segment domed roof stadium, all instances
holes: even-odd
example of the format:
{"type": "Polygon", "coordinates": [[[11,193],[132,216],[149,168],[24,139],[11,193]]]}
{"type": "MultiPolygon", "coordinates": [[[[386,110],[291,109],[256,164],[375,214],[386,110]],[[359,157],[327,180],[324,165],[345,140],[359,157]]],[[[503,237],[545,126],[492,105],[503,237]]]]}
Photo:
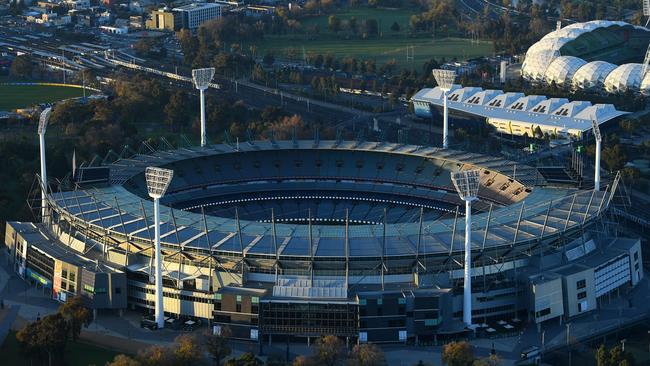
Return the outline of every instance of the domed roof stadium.
{"type": "MultiPolygon", "coordinates": [[[[650,29],[620,21],[597,20],[588,22],[571,24],[561,29],[549,33],[528,49],[522,67],[522,76],[529,81],[553,83],[559,86],[570,86],[576,89],[592,89],[602,87],[606,76],[619,65],[642,61],[650,40],[650,29]]],[[[623,92],[629,90],[638,91],[642,81],[635,83],[633,78],[625,85],[617,85],[617,77],[613,75],[611,87],[605,91],[612,92],[623,92]]]]}
{"type": "Polygon", "coordinates": [[[610,72],[611,72],[618,67],[616,65],[602,61],[594,61],[585,64],[577,70],[573,77],[572,82],[574,88],[586,90],[600,88],[603,86],[605,79],[610,72]]]}
{"type": "Polygon", "coordinates": [[[530,57],[526,57],[523,63],[522,68],[522,75],[525,79],[533,81],[543,81],[545,76],[545,72],[549,65],[557,55],[555,51],[544,51],[531,55],[530,57]]]}
{"type": "Polygon", "coordinates": [[[607,92],[614,93],[623,93],[632,90],[639,90],[641,85],[642,77],[641,72],[643,67],[642,64],[635,64],[632,63],[628,64],[624,64],[619,66],[610,73],[609,73],[604,82],[604,87],[607,92]]]}
{"type": "Polygon", "coordinates": [[[571,85],[574,74],[583,66],[587,63],[585,60],[572,56],[561,56],[554,59],[553,60],[548,67],[545,73],[545,80],[549,83],[554,83],[559,86],[571,85]]]}

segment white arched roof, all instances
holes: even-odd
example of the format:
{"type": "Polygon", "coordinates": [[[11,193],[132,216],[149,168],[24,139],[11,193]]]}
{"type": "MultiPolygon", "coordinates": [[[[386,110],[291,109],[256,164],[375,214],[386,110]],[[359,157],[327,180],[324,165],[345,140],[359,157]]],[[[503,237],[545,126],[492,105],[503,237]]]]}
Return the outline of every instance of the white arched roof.
{"type": "MultiPolygon", "coordinates": [[[[639,30],[650,31],[646,27],[636,26],[620,21],[596,20],[582,23],[575,23],[547,34],[527,50],[521,69],[522,77],[530,81],[545,81],[549,83],[554,82],[558,85],[566,85],[571,84],[574,88],[585,89],[600,87],[608,75],[616,66],[606,62],[598,61],[589,63],[577,57],[566,59],[560,54],[560,48],[584,34],[600,28],[619,27],[632,27],[639,30]]],[[[612,90],[620,91],[629,89],[626,85],[621,85],[613,78],[610,86],[612,90]]],[[[637,82],[631,79],[626,81],[631,83],[632,88],[637,90],[641,84],[641,79],[637,82]]],[[[621,76],[625,76],[625,68],[620,71],[621,76]]],[[[650,93],[650,78],[647,87],[650,93]]]]}
{"type": "Polygon", "coordinates": [[[557,56],[556,52],[550,51],[543,51],[545,52],[540,52],[525,58],[521,68],[522,76],[526,79],[536,81],[541,81],[544,79],[546,71],[548,67],[552,61],[557,56]]]}
{"type": "Polygon", "coordinates": [[[573,88],[586,90],[598,88],[602,87],[606,78],[617,66],[608,62],[600,61],[594,61],[585,64],[577,70],[572,79],[573,88]]]}
{"type": "Polygon", "coordinates": [[[571,85],[573,76],[581,67],[587,63],[587,62],[580,58],[571,56],[559,56],[552,61],[545,72],[545,79],[547,83],[554,83],[559,86],[571,85]]]}
{"type": "Polygon", "coordinates": [[[637,91],[640,89],[641,81],[642,64],[632,63],[628,63],[619,66],[610,73],[606,78],[604,82],[605,91],[612,93],[623,93],[629,90],[633,91],[637,91]]]}

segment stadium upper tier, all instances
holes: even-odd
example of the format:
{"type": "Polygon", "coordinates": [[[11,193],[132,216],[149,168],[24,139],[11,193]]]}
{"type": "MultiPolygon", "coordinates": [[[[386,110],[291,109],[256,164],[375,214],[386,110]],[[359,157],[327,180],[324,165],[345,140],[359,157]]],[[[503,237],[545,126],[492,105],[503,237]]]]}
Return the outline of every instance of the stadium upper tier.
{"type": "MultiPolygon", "coordinates": [[[[505,93],[499,90],[485,90],[475,87],[463,87],[455,84],[448,93],[448,108],[458,114],[483,117],[477,121],[483,122],[484,118],[500,132],[506,134],[535,136],[535,130],[539,127],[542,132],[554,136],[574,137],[581,138],[584,133],[592,129],[591,119],[595,119],[599,125],[618,117],[627,113],[617,110],[612,104],[599,104],[593,105],[587,101],[572,101],[562,98],[552,98],[548,99],[544,96],[510,92],[505,93]]],[[[421,117],[432,117],[431,106],[441,107],[443,103],[443,91],[436,87],[421,89],[411,99],[414,105],[415,114],[421,117]]]]}
{"type": "MultiPolygon", "coordinates": [[[[288,261],[344,257],[366,258],[462,255],[464,222],[450,206],[462,204],[450,181],[450,173],[468,169],[481,169],[478,213],[474,216],[473,245],[480,250],[487,248],[510,250],[513,246],[528,245],[556,237],[567,230],[574,230],[591,221],[607,207],[611,195],[608,190],[597,192],[535,185],[544,183],[535,169],[498,158],[450,150],[388,143],[317,141],[266,141],[238,145],[216,145],[203,148],[186,148],[135,155],[109,164],[110,180],[88,184],[81,183],[76,190],[50,193],[47,204],[52,208],[54,222],[64,221],[93,238],[124,243],[127,236],[131,245],[150,247],[153,235],[151,204],[147,200],[143,172],[148,165],[175,169],[175,174],[167,195],[162,198],[161,240],[166,251],[176,248],[234,258],[244,256],[248,260],[282,258],[288,261]],[[446,214],[416,222],[382,222],[381,208],[376,221],[370,224],[345,225],[345,216],[341,215],[337,224],[306,221],[279,223],[269,211],[266,220],[245,220],[239,217],[208,215],[175,207],[199,206],[238,194],[266,193],[294,200],[294,194],[309,189],[312,196],[331,195],[336,192],[372,194],[382,200],[390,196],[394,202],[384,202],[386,208],[400,200],[434,206],[439,203],[446,214]]],[[[83,245],[93,245],[85,240],[83,245]]]]}
{"type": "Polygon", "coordinates": [[[544,82],[567,88],[589,90],[604,90],[611,93],[628,92],[626,91],[646,93],[650,92],[650,77],[641,74],[642,64],[629,64],[630,61],[642,61],[650,39],[650,31],[645,28],[618,21],[599,21],[572,24],[548,34],[528,49],[521,70],[523,77],[529,81],[544,82]]]}

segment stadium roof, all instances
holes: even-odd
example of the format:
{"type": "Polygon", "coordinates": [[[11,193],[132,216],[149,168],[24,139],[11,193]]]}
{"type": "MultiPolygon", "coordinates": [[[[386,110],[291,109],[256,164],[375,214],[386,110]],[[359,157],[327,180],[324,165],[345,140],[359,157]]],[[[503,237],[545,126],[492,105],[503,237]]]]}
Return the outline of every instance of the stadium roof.
{"type": "Polygon", "coordinates": [[[559,86],[567,86],[576,89],[594,89],[604,87],[605,92],[614,93],[632,91],[646,93],[650,90],[650,78],[647,83],[642,83],[641,64],[627,64],[619,66],[620,70],[614,65],[603,61],[620,62],[637,56],[631,57],[640,47],[644,50],[647,45],[644,38],[624,35],[613,32],[607,32],[603,30],[626,28],[644,34],[650,31],[646,28],[619,21],[596,20],[588,22],[571,24],[561,29],[549,33],[527,50],[521,71],[523,77],[528,80],[538,82],[554,83],[559,86]],[[631,38],[635,44],[628,47],[631,38]],[[626,51],[635,50],[630,55],[626,51]],[[596,61],[587,63],[590,59],[596,61]]]}
{"type": "MultiPolygon", "coordinates": [[[[586,101],[569,101],[565,99],[551,98],[536,95],[526,96],[520,93],[505,93],[501,91],[493,90],[484,91],[475,87],[463,88],[456,84],[449,94],[448,108],[488,118],[512,120],[537,125],[551,126],[560,129],[576,130],[583,132],[591,130],[591,119],[595,118],[599,125],[629,112],[616,110],[612,104],[598,104],[594,105],[586,101]],[[498,101],[506,101],[509,103],[502,103],[498,101]]],[[[422,89],[413,96],[411,100],[428,103],[438,106],[443,106],[443,93],[438,87],[422,89]]]]}
{"type": "MultiPolygon", "coordinates": [[[[405,223],[382,225],[350,225],[347,235],[345,225],[275,224],[275,231],[272,223],[241,220],[240,224],[230,218],[207,216],[204,223],[202,214],[162,207],[161,241],[165,247],[210,250],[216,254],[251,255],[263,257],[344,257],[347,251],[350,257],[414,256],[419,243],[419,255],[434,255],[462,252],[464,221],[444,218],[424,222],[421,232],[418,223],[405,223]]],[[[353,141],[267,141],[242,144],[238,147],[227,145],[216,145],[205,148],[187,148],[143,154],[119,160],[111,166],[116,184],[93,186],[66,192],[55,192],[48,197],[53,208],[62,214],[72,216],[95,230],[102,229],[114,235],[125,235],[137,242],[151,242],[153,235],[152,222],[153,206],[143,198],[130,192],[118,182],[138,174],[150,165],[161,166],[195,157],[251,151],[270,151],[284,149],[355,151],[376,151],[399,157],[405,154],[426,158],[445,159],[455,166],[459,164],[467,169],[477,166],[507,172],[514,164],[503,159],[450,150],[397,144],[353,141]]],[[[522,203],[513,206],[495,207],[491,215],[485,212],[474,215],[473,244],[474,248],[510,247],[515,244],[537,242],[543,237],[558,235],[565,230],[581,226],[592,219],[606,208],[611,194],[607,191],[581,191],[570,189],[535,187],[522,203]]],[[[527,167],[517,165],[517,179],[520,180],[519,170],[527,167]]]]}

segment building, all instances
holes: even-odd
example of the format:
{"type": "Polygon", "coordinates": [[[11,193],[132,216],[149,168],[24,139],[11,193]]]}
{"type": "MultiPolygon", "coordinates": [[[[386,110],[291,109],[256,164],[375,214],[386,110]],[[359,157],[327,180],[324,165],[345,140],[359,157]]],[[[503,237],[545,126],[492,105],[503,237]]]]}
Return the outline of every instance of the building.
{"type": "Polygon", "coordinates": [[[465,226],[454,214],[462,202],[454,190],[450,174],[465,169],[480,170],[478,200],[473,205],[472,316],[478,335],[505,322],[511,329],[518,326],[513,319],[532,324],[563,321],[597,310],[602,300],[637,286],[644,278],[639,239],[610,238],[592,232],[592,227],[600,228],[618,183],[599,191],[554,186],[540,179],[535,168],[516,163],[504,159],[447,149],[367,141],[316,141],[255,141],[237,146],[226,144],[134,155],[125,152],[121,161],[98,167],[80,167],[75,174],[76,190],[53,189],[46,197],[46,213],[41,224],[8,222],[6,241],[17,273],[43,286],[61,301],[87,287],[86,297],[100,308],[128,307],[146,314],[154,308],[155,287],[152,283],[152,212],[143,171],[148,166],[163,166],[173,170],[175,175],[161,202],[165,213],[160,224],[164,310],[167,317],[196,319],[210,324],[214,332],[256,342],[282,341],[290,337],[310,339],[331,333],[352,342],[394,343],[435,341],[465,336],[472,331],[463,324],[463,242],[465,226]],[[105,291],[115,297],[99,301],[105,291]]]}
{"type": "Polygon", "coordinates": [[[620,93],[630,92],[646,94],[650,92],[650,73],[642,74],[644,57],[650,41],[650,32],[647,28],[618,21],[595,20],[582,23],[575,23],[549,33],[527,50],[521,71],[523,78],[531,82],[552,84],[563,88],[577,90],[587,90],[595,92],[620,93]]]}
{"type": "Polygon", "coordinates": [[[150,14],[148,19],[146,20],[145,25],[146,29],[152,30],[156,30],[177,31],[181,29],[182,25],[182,17],[180,12],[171,11],[167,8],[163,8],[158,10],[153,10],[150,14]]]}
{"type": "Polygon", "coordinates": [[[202,24],[207,21],[219,18],[222,16],[222,10],[225,5],[213,3],[193,3],[172,9],[172,11],[180,14],[181,24],[181,28],[193,30],[197,29],[202,24]]]}
{"type": "Polygon", "coordinates": [[[116,268],[106,265],[103,261],[82,256],[69,247],[58,245],[52,245],[55,241],[54,237],[42,226],[31,223],[13,222],[8,222],[6,226],[5,243],[9,249],[15,271],[23,278],[43,288],[49,292],[53,299],[64,302],[71,296],[81,296],[85,299],[88,306],[95,310],[106,309],[125,309],[127,305],[127,298],[126,294],[127,286],[126,274],[116,268]]]}
{"type": "MultiPolygon", "coordinates": [[[[587,101],[572,101],[562,98],[549,98],[537,95],[525,95],[521,93],[496,90],[486,90],[476,87],[462,87],[455,84],[448,93],[448,105],[451,123],[481,123],[485,121],[494,127],[499,134],[534,137],[539,132],[552,138],[569,139],[580,139],[589,134],[592,128],[591,119],[595,118],[599,126],[628,113],[616,109],[612,104],[599,104],[593,105],[587,101]]],[[[411,98],[416,116],[427,118],[434,118],[438,121],[442,121],[443,91],[436,87],[422,89],[411,98]]]]}

